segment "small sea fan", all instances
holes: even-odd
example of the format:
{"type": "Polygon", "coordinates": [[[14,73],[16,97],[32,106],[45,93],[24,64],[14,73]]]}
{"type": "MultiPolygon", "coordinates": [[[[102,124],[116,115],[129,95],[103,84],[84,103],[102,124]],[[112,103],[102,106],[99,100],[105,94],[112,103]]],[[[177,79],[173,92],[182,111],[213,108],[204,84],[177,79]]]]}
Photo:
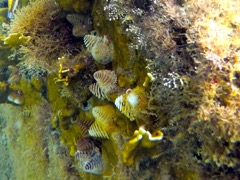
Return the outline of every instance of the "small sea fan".
{"type": "Polygon", "coordinates": [[[117,115],[116,114],[116,108],[113,106],[109,104],[110,105],[98,106],[97,106],[92,109],[92,113],[95,119],[95,124],[96,124],[109,135],[113,134],[111,133],[117,131],[117,127],[113,120],[115,120],[117,115]]]}
{"type": "Polygon", "coordinates": [[[88,131],[90,135],[90,136],[95,137],[106,139],[109,139],[109,136],[106,130],[100,125],[95,122],[96,123],[92,124],[88,131]]]}
{"type": "Polygon", "coordinates": [[[92,140],[89,138],[81,138],[78,142],[77,147],[77,151],[83,154],[89,154],[89,155],[92,153],[87,153],[93,151],[94,147],[95,149],[95,145],[93,141],[94,140],[92,140]]]}
{"type": "Polygon", "coordinates": [[[77,123],[79,128],[80,128],[81,135],[84,137],[88,136],[88,131],[89,127],[93,124],[93,121],[87,120],[82,120],[77,123]]]}
{"type": "Polygon", "coordinates": [[[92,93],[93,94],[100,99],[105,100],[103,99],[107,99],[107,98],[105,94],[100,88],[98,85],[99,84],[93,83],[95,84],[91,84],[89,87],[89,89],[92,93]]]}
{"type": "Polygon", "coordinates": [[[96,43],[101,40],[101,37],[99,37],[95,35],[85,35],[84,38],[84,43],[88,50],[90,51],[93,47],[95,44],[96,43]]]}
{"type": "Polygon", "coordinates": [[[95,120],[104,121],[112,121],[114,119],[116,112],[115,113],[115,108],[113,106],[109,105],[104,105],[106,106],[97,106],[92,109],[92,113],[95,119],[95,120]]]}
{"type": "Polygon", "coordinates": [[[102,156],[100,152],[99,151],[95,151],[93,157],[89,160],[91,161],[86,162],[83,167],[84,171],[87,172],[95,174],[102,174],[104,166],[102,156]]]}
{"type": "Polygon", "coordinates": [[[89,90],[97,97],[100,99],[109,99],[106,95],[109,93],[113,93],[118,90],[119,87],[115,84],[117,84],[117,77],[114,71],[106,70],[100,70],[96,72],[95,72],[93,76],[97,82],[98,83],[93,84],[89,86],[89,90]]]}
{"type": "Polygon", "coordinates": [[[100,70],[96,72],[95,71],[94,75],[93,75],[96,81],[100,88],[104,93],[108,93],[112,90],[116,88],[117,78],[117,77],[114,71],[106,70],[100,70]]]}
{"type": "Polygon", "coordinates": [[[113,45],[111,41],[105,36],[103,37],[99,37],[95,35],[85,35],[84,38],[84,42],[88,50],[91,54],[95,61],[96,61],[101,64],[106,64],[110,63],[113,59],[113,45]]]}
{"type": "Polygon", "coordinates": [[[89,160],[92,156],[92,154],[94,150],[95,146],[92,140],[88,138],[83,138],[78,142],[77,146],[77,150],[75,154],[75,158],[81,162],[79,163],[83,163],[89,160]]]}
{"type": "Polygon", "coordinates": [[[81,139],[80,139],[77,145],[77,150],[75,154],[75,158],[79,161],[79,165],[80,169],[86,172],[94,174],[102,174],[104,166],[104,165],[100,149],[92,139],[88,138],[83,138],[81,139]]]}

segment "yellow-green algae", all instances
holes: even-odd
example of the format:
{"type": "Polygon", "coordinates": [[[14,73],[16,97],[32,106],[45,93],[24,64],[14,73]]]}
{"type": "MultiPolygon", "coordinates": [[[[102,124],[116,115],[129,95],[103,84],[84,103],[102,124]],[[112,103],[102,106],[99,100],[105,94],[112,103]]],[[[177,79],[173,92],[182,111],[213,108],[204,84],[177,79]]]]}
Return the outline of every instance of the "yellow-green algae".
{"type": "Polygon", "coordinates": [[[28,81],[21,81],[21,86],[24,93],[29,95],[25,98],[25,107],[29,107],[30,114],[26,112],[28,111],[22,107],[17,107],[10,104],[4,106],[1,110],[1,117],[7,118],[6,125],[4,129],[4,133],[8,140],[8,147],[13,169],[12,175],[18,179],[48,179],[48,177],[59,176],[66,178],[70,177],[66,172],[65,165],[66,167],[66,161],[63,161],[63,158],[56,154],[58,146],[51,138],[48,138],[49,131],[48,126],[43,127],[43,124],[48,124],[50,121],[50,119],[43,119],[42,113],[48,113],[49,109],[42,109],[47,107],[40,107],[48,103],[40,97],[38,92],[33,90],[29,88],[30,84],[28,81]],[[44,111],[42,112],[37,112],[41,109],[44,111]],[[37,100],[39,104],[34,103],[37,100]]]}
{"type": "Polygon", "coordinates": [[[4,44],[7,45],[11,46],[15,48],[19,47],[20,45],[25,44],[29,41],[30,37],[29,36],[25,36],[19,33],[13,33],[11,34],[7,37],[4,39],[4,44]]]}

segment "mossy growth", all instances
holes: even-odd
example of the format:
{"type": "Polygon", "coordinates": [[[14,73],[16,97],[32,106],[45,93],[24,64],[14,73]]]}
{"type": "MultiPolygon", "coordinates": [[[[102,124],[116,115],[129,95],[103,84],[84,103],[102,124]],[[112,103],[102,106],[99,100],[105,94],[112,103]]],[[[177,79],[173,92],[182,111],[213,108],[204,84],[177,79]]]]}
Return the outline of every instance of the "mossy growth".
{"type": "Polygon", "coordinates": [[[238,148],[239,134],[237,129],[239,129],[239,96],[240,98],[239,87],[233,79],[238,79],[239,63],[238,54],[239,38],[235,35],[239,33],[239,23],[235,19],[239,16],[235,13],[239,7],[239,3],[222,1],[211,1],[208,6],[203,5],[206,2],[195,2],[189,1],[185,8],[189,11],[190,19],[195,25],[188,29],[189,41],[193,40],[194,38],[204,53],[201,59],[199,56],[197,59],[201,63],[198,70],[196,72],[199,79],[199,84],[194,85],[200,89],[201,89],[202,94],[199,100],[199,106],[197,111],[196,120],[192,122],[192,125],[189,129],[191,133],[196,133],[201,143],[200,149],[201,153],[200,154],[204,163],[210,163],[212,167],[216,166],[221,167],[226,166],[229,168],[239,165],[238,148]],[[201,11],[201,21],[198,21],[197,12],[201,11]],[[205,8],[198,8],[201,6],[205,8]]]}
{"type": "MultiPolygon", "coordinates": [[[[61,57],[67,54],[70,54],[70,56],[75,55],[79,52],[80,48],[77,41],[75,41],[71,31],[71,26],[65,18],[64,12],[60,8],[54,1],[48,0],[41,0],[39,1],[32,1],[29,5],[22,8],[17,11],[13,20],[11,21],[8,34],[12,34],[16,33],[21,34],[24,36],[29,36],[30,38],[27,44],[22,45],[17,52],[23,56],[21,59],[22,66],[38,68],[41,68],[49,72],[53,71],[57,69],[57,63],[58,57],[61,57]]],[[[14,45],[17,46],[17,44],[14,45]]]]}

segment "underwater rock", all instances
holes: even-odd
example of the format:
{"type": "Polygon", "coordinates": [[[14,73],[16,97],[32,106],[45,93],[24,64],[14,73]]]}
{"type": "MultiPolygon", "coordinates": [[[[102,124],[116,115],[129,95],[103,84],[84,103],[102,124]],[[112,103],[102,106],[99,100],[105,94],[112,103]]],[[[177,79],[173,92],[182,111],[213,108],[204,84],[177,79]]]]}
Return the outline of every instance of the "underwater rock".
{"type": "Polygon", "coordinates": [[[113,52],[114,50],[112,42],[106,36],[102,37],[101,37],[94,35],[88,35],[84,36],[84,42],[87,49],[92,55],[95,61],[101,64],[107,64],[111,62],[112,62],[113,58],[113,52]]]}

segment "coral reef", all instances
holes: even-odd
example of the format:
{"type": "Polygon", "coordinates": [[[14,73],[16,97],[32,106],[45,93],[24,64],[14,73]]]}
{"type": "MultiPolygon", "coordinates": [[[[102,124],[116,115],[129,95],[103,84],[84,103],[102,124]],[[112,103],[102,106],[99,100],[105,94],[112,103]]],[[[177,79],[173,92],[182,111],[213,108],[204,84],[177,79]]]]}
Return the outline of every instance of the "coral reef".
{"type": "Polygon", "coordinates": [[[0,106],[1,124],[0,129],[5,146],[1,152],[6,153],[9,148],[8,158],[10,163],[4,163],[4,167],[9,165],[9,179],[31,179],[38,176],[43,179],[193,179],[239,179],[240,175],[239,143],[240,139],[239,127],[240,113],[240,28],[239,13],[240,5],[239,1],[209,0],[186,1],[178,0],[111,0],[105,1],[75,0],[40,0],[31,2],[27,5],[16,10],[13,18],[8,23],[6,11],[2,9],[0,16],[6,24],[1,28],[0,59],[0,106]],[[22,114],[19,118],[9,115],[9,121],[5,120],[9,112],[13,112],[22,114]],[[26,164],[23,170],[22,164],[26,164]]]}

